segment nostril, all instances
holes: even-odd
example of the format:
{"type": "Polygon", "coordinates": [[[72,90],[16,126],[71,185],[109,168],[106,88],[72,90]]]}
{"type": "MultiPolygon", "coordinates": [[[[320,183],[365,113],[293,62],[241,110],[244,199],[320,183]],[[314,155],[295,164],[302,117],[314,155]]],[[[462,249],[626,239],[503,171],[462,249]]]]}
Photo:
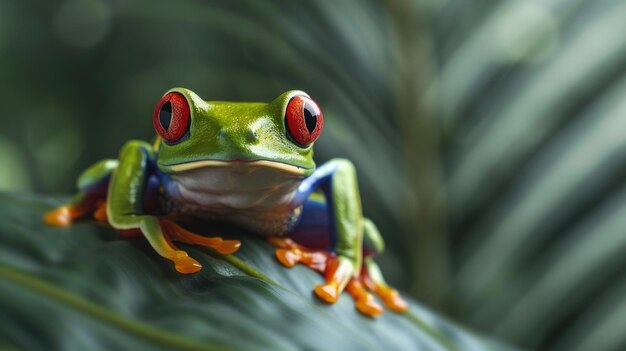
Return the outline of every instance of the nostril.
{"type": "Polygon", "coordinates": [[[258,141],[258,136],[256,132],[257,131],[249,130],[246,136],[246,140],[250,143],[254,143],[254,142],[258,141]]]}

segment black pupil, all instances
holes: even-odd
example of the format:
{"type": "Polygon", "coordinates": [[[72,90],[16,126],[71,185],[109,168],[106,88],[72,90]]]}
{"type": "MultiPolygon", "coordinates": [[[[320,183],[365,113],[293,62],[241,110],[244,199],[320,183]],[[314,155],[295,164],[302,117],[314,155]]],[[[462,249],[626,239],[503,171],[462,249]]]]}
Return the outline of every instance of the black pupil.
{"type": "Polygon", "coordinates": [[[166,101],[161,107],[159,114],[159,120],[162,126],[165,130],[168,130],[171,122],[172,116],[172,105],[170,101],[166,101]]]}
{"type": "Polygon", "coordinates": [[[304,116],[306,125],[309,132],[310,133],[311,133],[315,130],[317,123],[317,114],[315,113],[315,109],[307,103],[305,103],[304,106],[304,116]]]}

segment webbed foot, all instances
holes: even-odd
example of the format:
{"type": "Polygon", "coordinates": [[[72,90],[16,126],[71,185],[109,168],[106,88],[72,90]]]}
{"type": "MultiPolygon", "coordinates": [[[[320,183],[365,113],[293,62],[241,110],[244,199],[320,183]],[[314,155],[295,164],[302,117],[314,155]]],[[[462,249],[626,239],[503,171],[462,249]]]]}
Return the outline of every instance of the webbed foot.
{"type": "Polygon", "coordinates": [[[367,316],[374,317],[382,314],[384,310],[374,297],[375,294],[382,300],[386,307],[395,312],[404,312],[408,307],[407,303],[401,298],[397,291],[389,287],[384,281],[377,266],[371,258],[367,258],[359,274],[355,275],[355,268],[349,260],[337,256],[332,252],[311,250],[300,245],[288,238],[272,237],[267,240],[277,248],[275,254],[278,261],[286,267],[292,267],[299,263],[323,274],[326,282],[315,287],[314,291],[317,297],[326,302],[335,303],[344,289],[353,299],[357,310],[367,316]]]}
{"type": "Polygon", "coordinates": [[[175,251],[175,254],[169,259],[174,263],[176,271],[180,273],[187,274],[198,272],[202,267],[200,263],[191,257],[184,251],[175,251]]]}
{"type": "Polygon", "coordinates": [[[43,219],[45,223],[51,226],[60,227],[67,227],[71,225],[74,220],[80,216],[77,212],[74,206],[68,205],[64,205],[45,213],[43,219]]]}
{"type": "Polygon", "coordinates": [[[94,219],[101,223],[108,223],[107,206],[107,204],[108,203],[104,202],[94,211],[93,215],[94,219]]]}
{"type": "Polygon", "coordinates": [[[408,304],[400,295],[398,291],[390,287],[385,281],[377,265],[371,257],[365,258],[365,262],[359,278],[364,285],[381,299],[387,308],[398,313],[404,313],[408,308],[408,304]]]}
{"type": "Polygon", "coordinates": [[[326,264],[330,254],[326,252],[309,250],[297,244],[292,240],[288,238],[271,237],[267,240],[274,246],[277,247],[275,254],[280,263],[289,268],[294,266],[299,263],[301,263],[316,271],[317,271],[323,274],[326,268],[326,264]]]}
{"type": "Polygon", "coordinates": [[[362,313],[368,316],[374,317],[379,315],[383,313],[383,309],[375,300],[371,293],[367,291],[359,278],[354,278],[347,284],[346,290],[353,298],[355,302],[355,307],[362,313]]]}
{"type": "Polygon", "coordinates": [[[77,203],[63,205],[56,208],[45,213],[43,217],[43,221],[50,226],[61,227],[68,227],[75,221],[80,218],[85,216],[104,204],[106,208],[106,204],[102,201],[97,201],[89,198],[77,203]]]}

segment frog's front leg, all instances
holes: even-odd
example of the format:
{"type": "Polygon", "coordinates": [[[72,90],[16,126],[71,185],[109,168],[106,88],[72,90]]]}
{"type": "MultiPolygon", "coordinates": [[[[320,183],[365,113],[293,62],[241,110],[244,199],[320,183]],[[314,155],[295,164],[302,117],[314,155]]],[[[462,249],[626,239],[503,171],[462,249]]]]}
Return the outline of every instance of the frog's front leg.
{"type": "Polygon", "coordinates": [[[301,184],[295,199],[296,203],[302,203],[308,199],[314,191],[321,190],[325,198],[325,205],[328,212],[330,237],[328,250],[312,250],[301,245],[290,239],[274,238],[269,241],[278,248],[276,256],[283,265],[290,266],[301,263],[324,274],[325,283],[316,287],[314,291],[318,297],[329,303],[334,303],[345,288],[355,300],[357,309],[367,315],[374,316],[382,313],[382,309],[375,301],[368,291],[369,290],[380,296],[388,307],[395,311],[403,311],[406,306],[393,289],[387,287],[371,257],[372,253],[378,253],[382,251],[384,244],[376,228],[371,221],[363,217],[355,170],[351,162],[341,159],[335,159],[322,166],[301,184]],[[364,262],[363,256],[364,246],[368,255],[364,262]],[[370,266],[374,272],[370,278],[368,274],[370,266]]]}
{"type": "MultiPolygon", "coordinates": [[[[408,305],[396,290],[387,285],[380,270],[374,260],[375,256],[381,254],[384,249],[384,242],[372,220],[364,218],[363,263],[360,270],[360,274],[351,279],[345,289],[355,300],[355,307],[364,314],[370,316],[376,316],[382,313],[382,309],[369,292],[376,294],[384,303],[386,307],[395,312],[403,312],[407,310],[408,305]]],[[[269,239],[270,243],[277,247],[276,256],[280,263],[288,267],[292,267],[299,263],[323,274],[333,271],[333,266],[337,263],[335,254],[317,244],[308,247],[298,242],[307,242],[311,244],[310,232],[305,229],[303,238],[303,233],[295,232],[293,238],[285,237],[273,237],[269,239]]],[[[312,206],[310,201],[307,206],[312,206]]]]}
{"type": "Polygon", "coordinates": [[[108,220],[112,227],[119,230],[128,230],[139,229],[152,247],[159,255],[172,261],[177,271],[181,273],[194,273],[201,269],[201,265],[184,251],[178,249],[173,245],[172,240],[211,247],[222,253],[230,253],[236,251],[239,246],[239,242],[223,240],[219,238],[207,238],[186,231],[169,220],[146,214],[142,211],[146,178],[146,170],[149,162],[154,159],[154,152],[150,144],[138,141],[131,141],[123,147],[119,160],[119,165],[112,173],[107,196],[107,210],[108,220]]]}
{"type": "Polygon", "coordinates": [[[108,220],[111,226],[119,230],[128,230],[139,229],[148,242],[159,255],[172,261],[175,265],[176,270],[182,273],[192,273],[198,271],[202,266],[184,251],[178,250],[164,234],[157,217],[150,215],[142,214],[142,208],[148,163],[154,158],[154,152],[148,143],[137,141],[131,141],[124,146],[119,157],[119,164],[112,174],[107,197],[107,210],[108,220]]]}
{"type": "MultiPolygon", "coordinates": [[[[340,294],[351,280],[358,275],[362,262],[363,222],[361,203],[355,168],[350,161],[342,159],[335,159],[320,167],[321,177],[327,177],[326,181],[319,184],[326,196],[328,207],[331,217],[330,229],[332,233],[333,243],[331,243],[337,256],[336,260],[331,261],[325,272],[325,284],[316,286],[314,290],[317,296],[326,301],[332,303],[336,302],[340,294]]],[[[310,176],[311,182],[315,183],[315,178],[310,176]]]]}

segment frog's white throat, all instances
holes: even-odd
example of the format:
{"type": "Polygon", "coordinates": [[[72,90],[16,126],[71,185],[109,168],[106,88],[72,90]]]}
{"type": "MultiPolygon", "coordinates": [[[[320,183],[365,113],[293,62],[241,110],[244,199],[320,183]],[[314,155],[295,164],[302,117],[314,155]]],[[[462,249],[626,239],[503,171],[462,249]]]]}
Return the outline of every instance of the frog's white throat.
{"type": "Polygon", "coordinates": [[[301,204],[296,204],[293,200],[297,189],[303,177],[303,173],[297,173],[288,168],[276,165],[285,165],[273,162],[269,167],[267,161],[238,162],[212,161],[199,161],[204,163],[204,167],[192,167],[175,172],[165,190],[171,210],[191,214],[196,216],[214,219],[219,219],[240,224],[253,230],[264,231],[258,226],[267,226],[267,234],[274,234],[288,221],[293,211],[301,204]]]}

